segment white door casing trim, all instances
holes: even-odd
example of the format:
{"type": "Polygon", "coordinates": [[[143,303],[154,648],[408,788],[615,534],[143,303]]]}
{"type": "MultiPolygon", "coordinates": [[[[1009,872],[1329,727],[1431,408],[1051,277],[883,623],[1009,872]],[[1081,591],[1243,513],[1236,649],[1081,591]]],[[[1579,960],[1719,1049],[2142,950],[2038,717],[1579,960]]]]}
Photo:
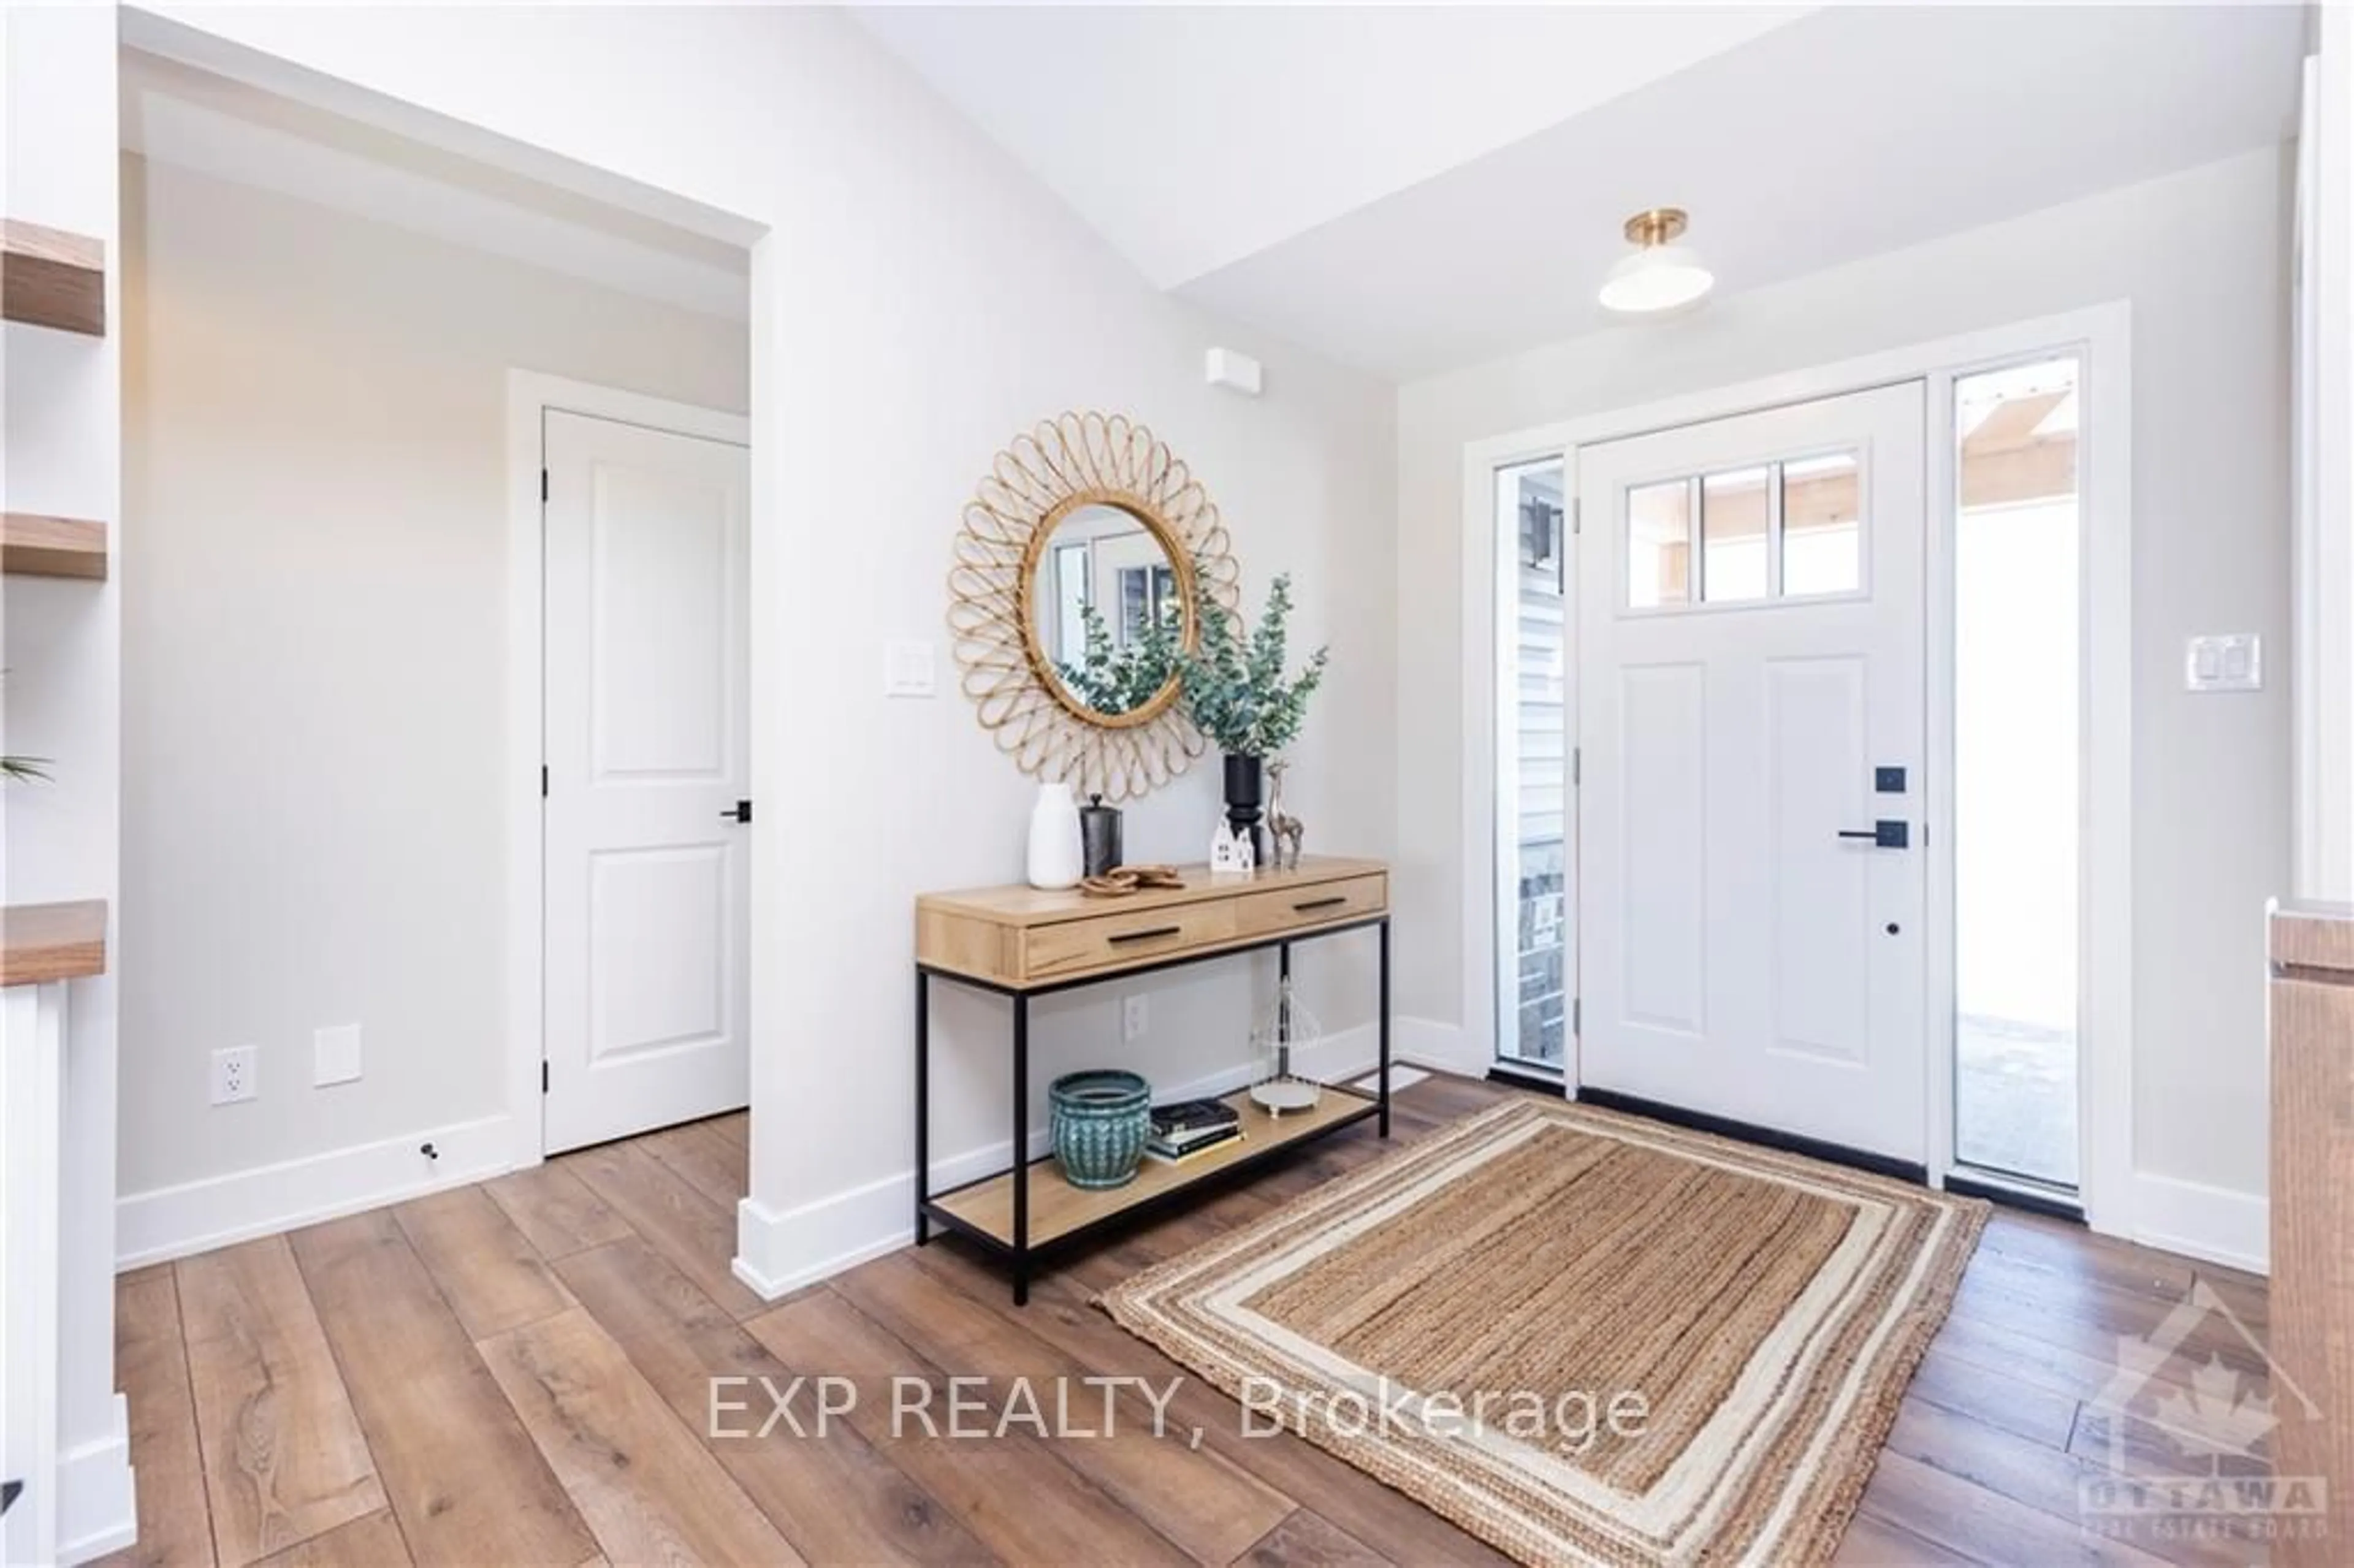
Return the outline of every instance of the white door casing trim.
{"type": "Polygon", "coordinates": [[[541,486],[543,418],[552,409],[747,446],[752,444],[748,418],[517,368],[507,376],[508,582],[505,752],[507,985],[505,1093],[514,1170],[537,1164],[544,1159],[542,1068],[544,1035],[545,911],[540,770],[544,760],[545,633],[543,599],[545,564],[541,486]]]}
{"type": "MultiPolygon", "coordinates": [[[[2085,705],[2083,799],[2099,805],[2084,821],[2080,1104],[2084,1156],[2081,1195],[2091,1228],[2111,1234],[2135,1234],[2132,1121],[2131,315],[2128,302],[2119,301],[1466,442],[1462,475],[1462,619],[1461,991],[1465,1031],[1472,1041],[1497,1042],[1495,677],[1500,639],[1493,471],[1507,464],[1564,456],[1564,487],[1575,494],[1578,447],[1908,380],[1925,380],[1928,392],[1928,848],[1929,1166],[1940,1184],[1952,1167],[1950,1097],[1953,1067],[1952,547],[1955,522],[1953,456],[1936,432],[1951,429],[1953,385],[1958,376],[2073,349],[2083,355],[2085,661],[2087,690],[2120,697],[2085,705]]],[[[1566,1088],[1576,1089],[1575,1047],[1567,1054],[1566,1088]]]]}

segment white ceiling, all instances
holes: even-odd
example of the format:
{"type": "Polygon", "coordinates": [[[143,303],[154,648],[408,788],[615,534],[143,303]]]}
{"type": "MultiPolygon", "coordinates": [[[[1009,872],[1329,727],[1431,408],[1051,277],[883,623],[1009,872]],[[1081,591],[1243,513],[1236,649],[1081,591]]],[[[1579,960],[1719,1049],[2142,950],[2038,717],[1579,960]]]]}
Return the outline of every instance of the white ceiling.
{"type": "Polygon", "coordinates": [[[126,49],[122,56],[121,145],[156,162],[265,189],[581,279],[642,298],[739,321],[748,316],[748,257],[744,249],[142,51],[126,49]]]}
{"type": "Polygon", "coordinates": [[[867,6],[853,14],[1078,211],[1160,287],[1172,288],[1765,33],[1813,5],[1687,6],[1345,5],[867,6]]]}
{"type": "Polygon", "coordinates": [[[991,7],[867,10],[861,18],[1164,288],[1347,362],[1401,377],[1475,362],[1606,325],[1593,292],[1624,245],[1620,221],[1650,205],[1685,206],[1723,293],[1751,289],[2279,141],[2292,130],[2306,16],[2298,5],[2043,5],[1719,10],[1655,7],[1224,10],[1149,7],[1080,12],[991,7]]]}

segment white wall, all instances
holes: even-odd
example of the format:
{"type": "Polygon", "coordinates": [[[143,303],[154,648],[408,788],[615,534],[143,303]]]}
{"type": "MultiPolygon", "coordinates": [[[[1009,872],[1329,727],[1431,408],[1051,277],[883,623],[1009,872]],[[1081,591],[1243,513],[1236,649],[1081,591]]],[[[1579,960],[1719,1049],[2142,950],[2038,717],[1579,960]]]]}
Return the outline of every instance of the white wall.
{"type": "MultiPolygon", "coordinates": [[[[141,1255],[231,1210],[155,1192],[505,1114],[505,664],[507,658],[507,370],[521,367],[733,411],[748,400],[747,329],[240,184],[125,157],[125,542],[138,567],[124,578],[122,1144],[126,1250],[141,1255]],[[366,1072],[358,1082],[312,1086],[312,1031],[342,1022],[363,1026],[366,1072]],[[239,1044],[259,1046],[259,1098],[226,1107],[207,1104],[210,1052],[239,1044]]],[[[277,1177],[291,1202],[316,1175],[277,1177]]]]}
{"type": "Polygon", "coordinates": [[[2288,874],[2288,695],[2277,680],[2257,696],[2190,696],[2181,688],[2182,640],[2196,631],[2253,630],[2279,647],[2288,627],[2287,197],[2285,157],[2266,150],[1720,302],[1688,321],[1606,332],[1403,387],[1400,396],[1400,599],[1399,743],[1401,1010],[1441,1020],[1461,1018],[1460,923],[1466,869],[1459,864],[1461,462],[1469,440],[2120,298],[2133,305],[2135,569],[2135,1133],[2139,1171],[2259,1202],[2265,1185],[2266,1086],[2261,909],[2288,874]]]}
{"type": "MultiPolygon", "coordinates": [[[[7,752],[51,758],[54,784],[0,790],[0,879],[7,903],[116,897],[119,720],[118,620],[126,563],[117,540],[113,576],[105,583],[9,577],[0,594],[1,733],[7,752]]],[[[66,1561],[111,1547],[132,1524],[125,1414],[111,1377],[116,981],[112,973],[76,982],[70,991],[65,1069],[60,1277],[60,1468],[55,1499],[60,1551],[66,1561]]],[[[115,16],[105,7],[6,7],[0,15],[0,193],[6,216],[101,238],[111,260],[117,255],[115,16]]],[[[118,500],[120,334],[95,339],[26,325],[0,327],[0,482],[7,509],[114,522],[118,500]]],[[[119,917],[110,934],[112,969],[119,974],[126,947],[119,917]]],[[[109,316],[119,320],[118,270],[110,267],[109,316]]]]}
{"type": "Polygon", "coordinates": [[[2308,471],[2314,493],[2301,568],[2310,572],[2312,647],[2300,652],[2299,671],[2314,683],[2308,732],[2299,737],[2310,761],[2298,849],[2297,894],[2311,898],[2354,900],[2354,13],[2341,5],[2317,7],[2318,126],[2310,196],[2318,226],[2307,285],[2314,292],[2315,449],[2308,471]]]}
{"type": "MultiPolygon", "coordinates": [[[[1031,787],[996,751],[949,678],[933,703],[881,697],[884,640],[944,637],[945,569],[962,503],[1001,445],[1034,421],[1072,407],[1123,410],[1153,427],[1199,474],[1229,519],[1253,609],[1277,570],[1297,574],[1301,646],[1330,637],[1335,668],[1310,714],[1293,782],[1312,849],[1385,853],[1394,832],[1394,399],[1389,389],[1157,295],[1070,214],[848,21],[822,10],[622,7],[494,10],[228,8],[175,11],[179,27],[143,26],[143,42],[466,145],[479,126],[507,139],[497,150],[596,186],[614,174],[768,229],[753,256],[755,795],[753,1195],[740,1217],[745,1271],[778,1287],[905,1234],[910,1191],[912,898],[918,891],[1015,878],[1031,787]],[[1223,342],[1266,360],[1267,394],[1248,401],[1202,384],[1202,349],[1223,342]]],[[[946,1162],[1003,1137],[1004,1005],[948,993],[936,1015],[935,1150],[946,1162]]],[[[1241,1061],[1254,991],[1225,965],[1157,982],[1153,1032],[1137,1059],[1165,1084],[1241,1061]]],[[[1127,844],[1136,858],[1198,859],[1216,806],[1214,767],[1130,810],[1127,844]]],[[[1114,996],[1082,993],[1041,1004],[1034,1033],[1038,1082],[1068,1062],[1118,1059],[1114,996]]],[[[1370,1021],[1369,938],[1341,952],[1303,956],[1312,1002],[1335,1028],[1370,1021]]]]}

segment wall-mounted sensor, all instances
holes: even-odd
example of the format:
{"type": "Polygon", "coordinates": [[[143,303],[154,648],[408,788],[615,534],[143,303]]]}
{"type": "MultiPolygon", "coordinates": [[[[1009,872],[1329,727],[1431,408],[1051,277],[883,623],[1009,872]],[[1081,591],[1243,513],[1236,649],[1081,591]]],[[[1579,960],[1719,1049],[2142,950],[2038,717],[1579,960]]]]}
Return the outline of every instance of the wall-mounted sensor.
{"type": "Polygon", "coordinates": [[[1262,389],[1262,366],[1256,358],[1230,349],[1213,347],[1207,351],[1205,358],[1205,376],[1209,384],[1230,388],[1247,396],[1257,397],[1262,389]]]}

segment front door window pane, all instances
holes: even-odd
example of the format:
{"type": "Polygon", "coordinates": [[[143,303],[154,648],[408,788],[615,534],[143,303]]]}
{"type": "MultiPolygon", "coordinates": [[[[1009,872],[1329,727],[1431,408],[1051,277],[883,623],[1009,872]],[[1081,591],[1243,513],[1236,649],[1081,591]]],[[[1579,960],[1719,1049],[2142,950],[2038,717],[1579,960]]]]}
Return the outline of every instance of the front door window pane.
{"type": "Polygon", "coordinates": [[[1853,452],[1795,461],[1783,464],[1783,591],[1787,598],[1854,592],[1861,587],[1860,470],[1853,452]]]}
{"type": "Polygon", "coordinates": [[[1680,480],[1633,488],[1628,492],[1628,603],[1631,608],[1645,609],[1690,603],[1691,486],[1689,481],[1680,480]]]}
{"type": "Polygon", "coordinates": [[[1702,483],[1703,565],[1702,595],[1705,603],[1726,603],[1765,599],[1769,593],[1770,525],[1769,504],[1772,468],[1760,467],[1707,475],[1702,483]]]}

